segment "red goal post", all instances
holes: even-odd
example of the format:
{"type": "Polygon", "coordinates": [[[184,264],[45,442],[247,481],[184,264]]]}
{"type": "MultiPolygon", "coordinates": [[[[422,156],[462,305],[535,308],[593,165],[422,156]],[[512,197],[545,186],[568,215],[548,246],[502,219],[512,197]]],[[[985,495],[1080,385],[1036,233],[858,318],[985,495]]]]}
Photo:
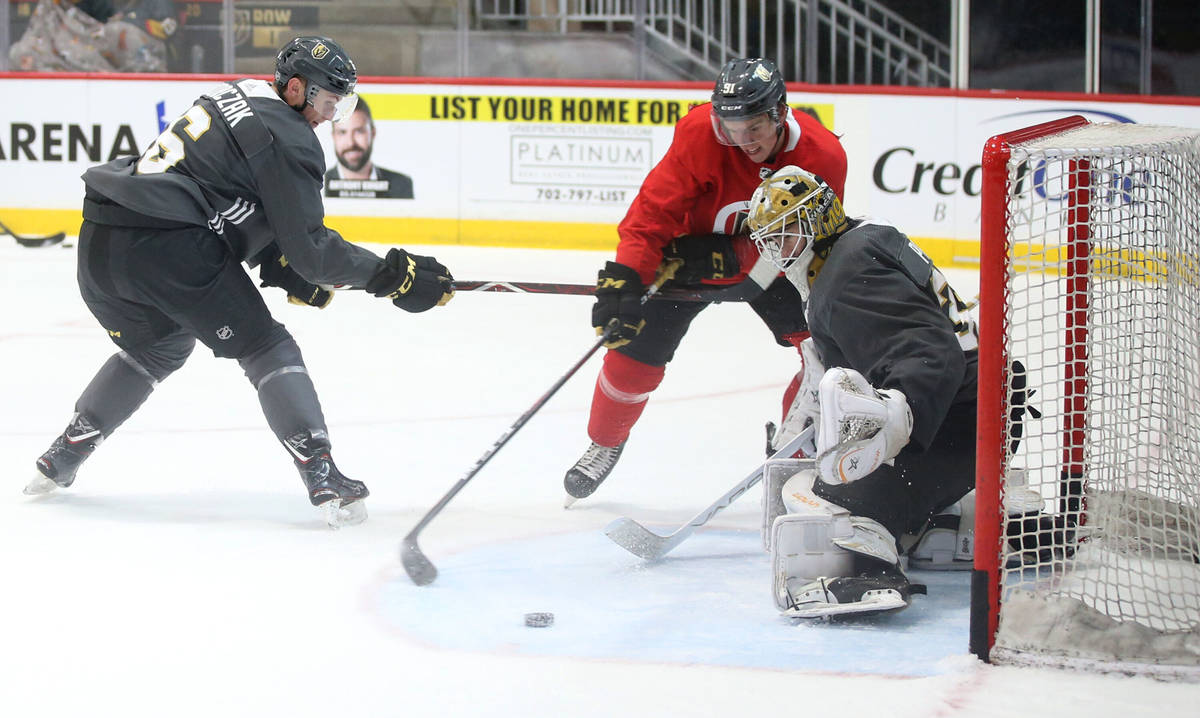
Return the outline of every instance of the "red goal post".
{"type": "Polygon", "coordinates": [[[1117,123],[1091,123],[1076,115],[992,137],[984,146],[981,227],[980,324],[975,570],[972,578],[971,651],[985,660],[1200,679],[1200,130],[1117,123]],[[1042,498],[1041,522],[1005,503],[1009,494],[1042,498]],[[1009,401],[1023,393],[1038,413],[1014,411],[1009,401]]]}

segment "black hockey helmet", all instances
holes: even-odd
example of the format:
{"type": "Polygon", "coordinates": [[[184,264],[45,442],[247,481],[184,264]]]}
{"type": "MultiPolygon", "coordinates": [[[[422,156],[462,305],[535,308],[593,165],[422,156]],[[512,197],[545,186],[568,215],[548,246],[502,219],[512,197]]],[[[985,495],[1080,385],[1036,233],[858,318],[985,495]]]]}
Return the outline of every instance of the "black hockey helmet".
{"type": "Polygon", "coordinates": [[[783,76],[773,61],[763,58],[731,59],[723,67],[715,85],[711,100],[713,114],[722,119],[742,119],[765,113],[771,113],[774,120],[778,121],[778,106],[786,101],[786,90],[783,76]]]}
{"type": "Polygon", "coordinates": [[[337,121],[349,116],[357,100],[355,93],[357,78],[356,66],[345,50],[333,40],[318,36],[301,36],[291,40],[281,48],[276,57],[275,74],[275,83],[281,94],[291,77],[301,77],[307,81],[305,104],[315,107],[323,118],[337,121]],[[322,90],[331,94],[317,98],[322,90]]]}
{"type": "Polygon", "coordinates": [[[344,49],[331,39],[318,36],[302,36],[290,40],[277,54],[275,68],[275,84],[283,87],[291,77],[299,76],[337,95],[346,96],[356,91],[357,73],[355,64],[344,49]]]}

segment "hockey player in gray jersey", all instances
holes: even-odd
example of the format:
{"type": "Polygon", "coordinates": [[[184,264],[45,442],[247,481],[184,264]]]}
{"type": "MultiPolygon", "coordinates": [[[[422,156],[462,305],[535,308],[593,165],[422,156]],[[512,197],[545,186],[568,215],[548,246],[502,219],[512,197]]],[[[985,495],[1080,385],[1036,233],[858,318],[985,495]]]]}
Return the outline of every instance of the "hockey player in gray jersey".
{"type": "Polygon", "coordinates": [[[324,416],[299,349],[289,332],[271,316],[259,291],[240,264],[259,266],[262,285],[284,288],[291,301],[323,308],[331,299],[334,284],[364,289],[409,312],[421,312],[446,303],[453,295],[452,274],[434,259],[391,248],[385,258],[349,243],[325,225],[322,198],[324,159],[314,128],[353,112],[357,74],[353,61],[337,43],[322,37],[298,37],[288,42],[276,56],[274,84],[252,78],[225,83],[204,94],[139,157],[122,157],[83,174],[86,189],[78,248],[78,280],[83,300],[121,350],[107,361],[78,398],[70,425],[37,461],[37,471],[25,493],[40,494],[71,485],[82,462],[141,405],[156,385],[185,363],[198,338],[218,356],[237,360],[256,391],[268,424],[294,460],[313,505],[323,508],[332,527],[365,520],[366,484],[344,476],[333,463],[324,416]]]}
{"type": "Polygon", "coordinates": [[[818,177],[794,166],[780,169],[760,185],[752,198],[748,223],[759,250],[776,262],[804,297],[811,338],[800,348],[805,367],[792,387],[791,407],[776,445],[815,423],[814,469],[800,471],[782,486],[784,513],[769,525],[776,604],[785,614],[803,618],[904,609],[915,590],[902,569],[897,536],[919,530],[933,513],[957,501],[973,488],[976,411],[977,329],[964,303],[925,254],[894,226],[871,220],[847,218],[835,193],[818,177]]]}
{"type": "MultiPolygon", "coordinates": [[[[808,618],[902,610],[924,588],[910,583],[901,564],[899,537],[925,531],[908,553],[908,565],[936,568],[970,567],[972,524],[942,529],[935,522],[974,488],[977,398],[978,330],[967,306],[928,257],[897,228],[875,219],[848,219],[837,196],[820,177],[790,165],[763,181],[752,197],[747,222],[758,249],[782,269],[804,299],[811,336],[800,344],[803,367],[785,395],[785,420],[772,445],[777,448],[813,425],[816,440],[802,452],[815,460],[786,480],[776,496],[764,496],[764,537],[772,552],[775,603],[785,615],[808,618]]],[[[1016,555],[1068,550],[1070,531],[1060,517],[1042,513],[1043,497],[1028,489],[1011,489],[1004,499],[1008,513],[1024,516],[1019,524],[1029,536],[1009,538],[1016,555]]],[[[1036,418],[1025,391],[1014,389],[1008,403],[1016,428],[1027,411],[1036,418]]],[[[1013,375],[1024,375],[1024,366],[1013,360],[1013,375]]],[[[1016,453],[1020,435],[1014,432],[1010,453],[1016,453]]]]}

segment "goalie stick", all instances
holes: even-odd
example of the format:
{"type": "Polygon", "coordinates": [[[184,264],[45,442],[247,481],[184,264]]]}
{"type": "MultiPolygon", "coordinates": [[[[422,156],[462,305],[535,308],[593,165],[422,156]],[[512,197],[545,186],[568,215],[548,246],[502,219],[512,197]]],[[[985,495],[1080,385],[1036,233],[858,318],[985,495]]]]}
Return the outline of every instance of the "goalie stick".
{"type": "Polygon", "coordinates": [[[7,234],[11,236],[22,246],[34,248],[56,244],[65,240],[65,232],[59,232],[52,235],[37,237],[32,237],[18,234],[14,232],[6,225],[0,222],[0,233],[7,234]]]}
{"type": "MultiPolygon", "coordinates": [[[[655,560],[663,557],[686,539],[698,528],[704,525],[715,515],[730,505],[762,479],[765,467],[765,461],[737,484],[680,528],[665,536],[654,533],[631,519],[622,517],[613,521],[604,529],[604,533],[615,543],[636,556],[648,560],[655,560]]],[[[808,442],[812,442],[816,425],[811,425],[770,456],[767,460],[789,458],[808,442]]]]}
{"type": "MultiPolygon", "coordinates": [[[[624,517],[612,521],[603,531],[615,543],[636,556],[648,560],[655,560],[663,557],[686,539],[698,528],[704,525],[714,516],[732,503],[762,479],[765,462],[681,528],[665,536],[654,533],[631,519],[624,517]]],[[[767,459],[790,458],[807,442],[811,444],[815,438],[815,424],[808,427],[773,454],[767,459]]],[[[966,304],[967,312],[979,304],[979,295],[966,304]]],[[[768,427],[768,443],[773,436],[774,426],[768,427]]]]}
{"type": "MultiPolygon", "coordinates": [[[[475,464],[422,518],[404,538],[401,547],[401,562],[410,579],[418,586],[428,585],[434,581],[438,574],[436,567],[421,550],[418,543],[418,535],[510,439],[609,339],[618,325],[615,317],[606,327],[603,333],[586,353],[537,400],[525,413],[520,416],[475,464]]],[[[641,297],[641,302],[645,303],[670,279],[682,264],[682,260],[670,260],[663,265],[656,279],[641,297]]]]}
{"type": "MultiPolygon", "coordinates": [[[[718,285],[707,285],[699,287],[664,287],[654,294],[653,299],[660,300],[707,302],[717,303],[722,302],[750,301],[761,294],[764,288],[749,277],[736,284],[724,286],[718,285]]],[[[512,293],[567,295],[592,295],[595,291],[595,286],[586,284],[504,281],[454,280],[455,291],[470,291],[512,293]]]]}

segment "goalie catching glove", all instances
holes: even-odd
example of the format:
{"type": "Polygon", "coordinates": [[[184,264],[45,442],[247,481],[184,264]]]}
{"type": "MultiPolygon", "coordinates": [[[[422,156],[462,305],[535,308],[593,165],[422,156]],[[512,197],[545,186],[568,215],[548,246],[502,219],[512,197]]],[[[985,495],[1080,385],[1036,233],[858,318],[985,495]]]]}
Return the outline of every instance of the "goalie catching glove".
{"type": "Polygon", "coordinates": [[[364,289],[377,297],[388,297],[395,306],[413,313],[422,312],[447,303],[454,295],[453,278],[445,266],[432,257],[410,254],[404,250],[394,248],[389,250],[381,266],[364,289]]]}
{"type": "Polygon", "coordinates": [[[595,292],[596,302],[592,310],[592,323],[597,335],[606,337],[605,348],[616,348],[627,344],[642,331],[645,325],[641,300],[646,288],[635,269],[610,260],[599,273],[595,292]]]}
{"type": "Polygon", "coordinates": [[[858,371],[836,367],[828,370],[821,379],[818,389],[821,416],[817,438],[817,467],[820,480],[833,485],[853,482],[872,473],[883,463],[891,460],[908,444],[913,423],[911,410],[903,393],[893,389],[876,390],[858,371]]]}
{"type": "Polygon", "coordinates": [[[325,308],[333,299],[333,290],[307,281],[289,265],[286,257],[278,253],[274,258],[262,262],[259,267],[261,283],[260,287],[276,287],[284,289],[288,294],[288,301],[294,304],[325,308]]]}

